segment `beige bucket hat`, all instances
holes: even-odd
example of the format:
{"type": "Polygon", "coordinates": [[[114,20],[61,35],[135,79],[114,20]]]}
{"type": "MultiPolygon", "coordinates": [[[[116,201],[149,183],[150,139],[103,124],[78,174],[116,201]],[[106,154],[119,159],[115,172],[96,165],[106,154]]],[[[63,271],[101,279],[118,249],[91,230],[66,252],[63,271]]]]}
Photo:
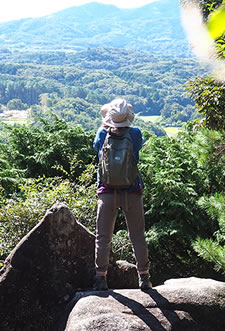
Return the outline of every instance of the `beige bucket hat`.
{"type": "Polygon", "coordinates": [[[126,102],[126,100],[118,98],[113,100],[109,103],[102,106],[101,110],[102,120],[103,124],[110,127],[129,127],[134,119],[134,114],[132,110],[133,109],[132,105],[126,102]]]}

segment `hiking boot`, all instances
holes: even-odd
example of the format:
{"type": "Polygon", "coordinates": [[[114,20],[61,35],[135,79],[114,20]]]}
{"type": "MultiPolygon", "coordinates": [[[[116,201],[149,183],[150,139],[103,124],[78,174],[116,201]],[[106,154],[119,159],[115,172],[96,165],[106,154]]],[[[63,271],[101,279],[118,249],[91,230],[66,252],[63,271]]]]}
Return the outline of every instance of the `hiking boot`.
{"type": "Polygon", "coordinates": [[[144,291],[147,290],[151,289],[152,288],[152,284],[150,280],[150,276],[149,273],[144,273],[146,274],[140,274],[139,277],[139,288],[144,291]]]}
{"type": "Polygon", "coordinates": [[[95,291],[108,290],[108,288],[106,276],[98,276],[98,274],[95,278],[95,282],[93,290],[95,291]]]}

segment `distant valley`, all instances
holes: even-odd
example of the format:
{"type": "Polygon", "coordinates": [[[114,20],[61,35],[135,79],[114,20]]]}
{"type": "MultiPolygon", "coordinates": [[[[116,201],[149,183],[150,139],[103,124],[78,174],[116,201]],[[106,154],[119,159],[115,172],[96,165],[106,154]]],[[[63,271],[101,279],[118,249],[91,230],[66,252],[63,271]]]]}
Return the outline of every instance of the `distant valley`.
{"type": "MultiPolygon", "coordinates": [[[[186,95],[184,85],[187,80],[196,76],[205,74],[205,70],[200,67],[193,57],[188,45],[180,20],[180,13],[179,0],[160,0],[136,9],[120,9],[111,5],[106,5],[95,2],[73,7],[48,16],[34,19],[29,18],[0,24],[0,109],[5,110],[9,102],[13,104],[22,103],[31,109],[31,114],[45,115],[46,109],[53,112],[67,120],[82,124],[87,129],[96,128],[99,124],[99,107],[104,103],[115,97],[123,97],[133,104],[135,113],[144,116],[160,116],[162,126],[180,126],[185,122],[196,117],[193,101],[186,95]]],[[[148,129],[144,122],[139,124],[148,129]]]]}

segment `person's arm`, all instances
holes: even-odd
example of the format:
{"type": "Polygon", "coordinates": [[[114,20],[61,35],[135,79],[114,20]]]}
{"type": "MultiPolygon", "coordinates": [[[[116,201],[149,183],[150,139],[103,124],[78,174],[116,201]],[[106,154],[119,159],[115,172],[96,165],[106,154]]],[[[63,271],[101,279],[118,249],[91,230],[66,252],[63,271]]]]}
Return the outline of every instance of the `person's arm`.
{"type": "Polygon", "coordinates": [[[105,139],[106,134],[106,130],[102,128],[99,128],[96,134],[95,138],[93,142],[93,147],[95,150],[95,151],[99,152],[101,149],[105,139]]]}
{"type": "Polygon", "coordinates": [[[100,140],[100,133],[99,135],[100,131],[99,129],[96,134],[93,142],[93,146],[94,150],[98,152],[99,148],[100,140]]]}
{"type": "Polygon", "coordinates": [[[131,136],[133,143],[134,152],[136,157],[137,163],[139,160],[139,151],[142,147],[143,145],[143,141],[142,134],[140,130],[141,129],[136,128],[132,128],[130,131],[131,136]]]}
{"type": "Polygon", "coordinates": [[[136,151],[139,151],[142,147],[144,143],[142,136],[142,134],[140,130],[140,129],[137,128],[136,131],[137,129],[136,134],[136,144],[135,148],[136,146],[136,151]]]}

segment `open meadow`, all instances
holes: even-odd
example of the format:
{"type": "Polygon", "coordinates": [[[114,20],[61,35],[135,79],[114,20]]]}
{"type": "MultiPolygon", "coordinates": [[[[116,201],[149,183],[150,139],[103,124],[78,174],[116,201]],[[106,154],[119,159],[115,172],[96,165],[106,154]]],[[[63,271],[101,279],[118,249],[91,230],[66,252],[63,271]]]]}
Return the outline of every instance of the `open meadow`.
{"type": "MultiPolygon", "coordinates": [[[[182,128],[180,127],[166,127],[162,126],[163,128],[166,132],[169,137],[173,137],[177,135],[180,130],[181,132],[182,128]]],[[[142,119],[142,120],[146,122],[151,122],[156,124],[161,122],[160,121],[162,118],[162,116],[140,116],[138,117],[142,119]]]]}

